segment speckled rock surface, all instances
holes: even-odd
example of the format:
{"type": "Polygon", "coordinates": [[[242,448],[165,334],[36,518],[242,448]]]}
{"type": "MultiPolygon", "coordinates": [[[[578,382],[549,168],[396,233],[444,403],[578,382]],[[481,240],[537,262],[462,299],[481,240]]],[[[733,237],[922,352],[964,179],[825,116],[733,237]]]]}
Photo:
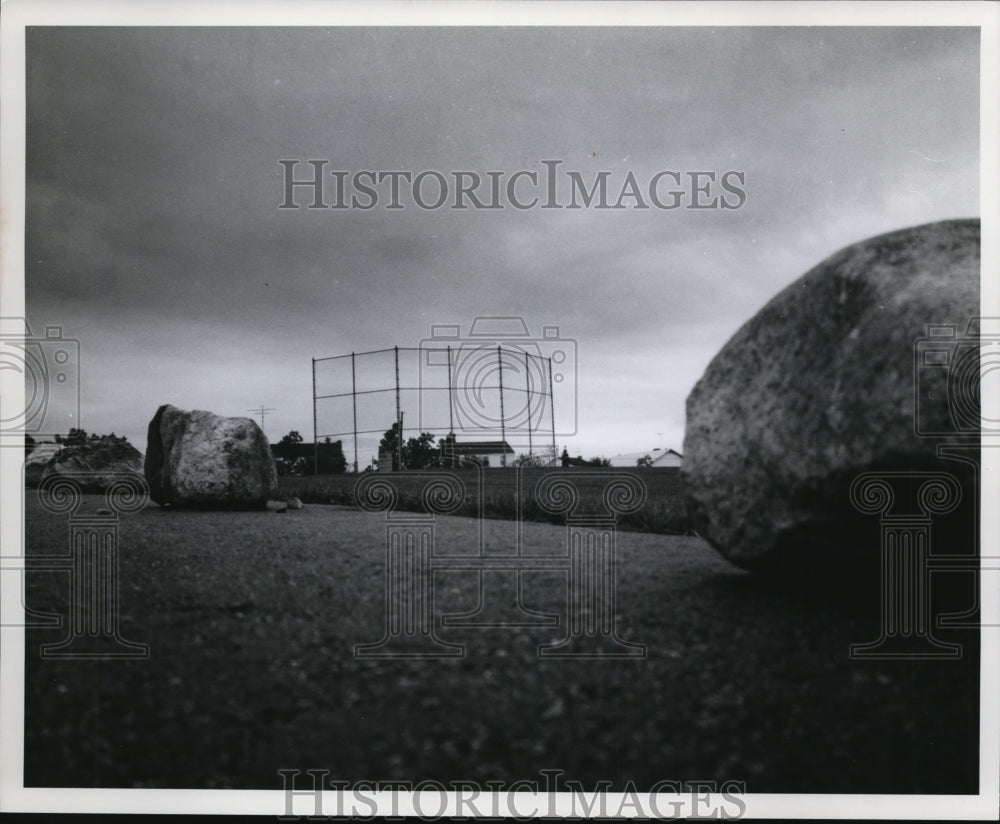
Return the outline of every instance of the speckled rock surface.
{"type": "MultiPolygon", "coordinates": [[[[945,470],[955,465],[937,458],[937,447],[948,438],[919,436],[915,412],[919,407],[921,432],[949,433],[961,428],[950,415],[946,368],[915,370],[915,345],[931,324],[954,324],[956,336],[937,348],[955,352],[979,306],[979,220],[954,220],[914,227],[871,238],[835,253],[778,294],[731,338],[710,364],[688,397],[683,472],[694,527],[729,560],[750,570],[799,565],[818,569],[862,551],[878,554],[878,541],[863,549],[851,544],[849,490],[852,480],[864,470],[945,470]]],[[[978,391],[970,407],[978,421],[978,391]]]]}
{"type": "Polygon", "coordinates": [[[42,479],[43,474],[53,459],[63,448],[61,444],[47,443],[39,443],[25,459],[24,468],[24,477],[25,485],[29,487],[37,487],[42,479]]]}
{"type": "Polygon", "coordinates": [[[255,422],[248,418],[224,417],[205,411],[185,411],[169,405],[159,407],[149,426],[144,470],[152,500],[158,503],[184,507],[246,509],[264,508],[277,487],[277,472],[267,439],[255,422]]]}

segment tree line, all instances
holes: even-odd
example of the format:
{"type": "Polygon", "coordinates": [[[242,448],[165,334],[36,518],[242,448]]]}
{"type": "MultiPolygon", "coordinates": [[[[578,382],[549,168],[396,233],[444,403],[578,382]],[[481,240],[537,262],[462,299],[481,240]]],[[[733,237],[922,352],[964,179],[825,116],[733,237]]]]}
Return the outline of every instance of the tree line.
{"type": "Polygon", "coordinates": [[[333,441],[328,437],[318,444],[305,443],[299,431],[292,430],[277,443],[271,445],[271,449],[279,475],[307,476],[345,473],[347,464],[341,441],[333,441]]]}

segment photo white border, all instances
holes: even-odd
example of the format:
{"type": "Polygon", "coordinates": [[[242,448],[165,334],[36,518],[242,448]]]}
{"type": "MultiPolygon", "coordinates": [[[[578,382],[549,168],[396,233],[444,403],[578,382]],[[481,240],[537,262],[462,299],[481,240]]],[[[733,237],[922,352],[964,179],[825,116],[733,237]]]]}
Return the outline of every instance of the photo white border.
{"type": "MultiPolygon", "coordinates": [[[[0,270],[0,316],[24,317],[25,79],[25,25],[96,26],[435,26],[478,25],[560,26],[978,26],[981,31],[981,200],[982,242],[981,315],[1000,316],[1000,226],[1000,104],[1000,4],[988,2],[670,2],[378,2],[235,2],[231,0],[162,0],[155,2],[44,0],[4,0],[0,5],[0,270]]],[[[23,788],[24,630],[20,594],[21,574],[8,570],[0,574],[0,804],[0,812],[150,813],[282,815],[286,801],[284,791],[23,788]]],[[[996,819],[1000,808],[1000,629],[985,627],[981,633],[980,791],[978,796],[952,796],[745,794],[746,818],[996,819]]],[[[0,448],[0,556],[23,555],[23,492],[20,450],[0,448]]],[[[982,623],[1000,625],[1000,572],[982,574],[982,623]]],[[[1000,457],[995,449],[984,449],[982,469],[982,501],[1000,501],[1000,457]]],[[[984,505],[981,516],[983,555],[1000,555],[1000,510],[984,505]]],[[[0,408],[22,408],[24,386],[10,370],[0,370],[0,408]]],[[[294,809],[309,815],[312,800],[298,797],[294,809]]],[[[557,799],[557,814],[568,810],[568,797],[557,799]]],[[[518,808],[529,809],[530,796],[518,808]]],[[[323,809],[335,809],[332,797],[323,809]]],[[[994,392],[995,381],[983,390],[994,392]]]]}

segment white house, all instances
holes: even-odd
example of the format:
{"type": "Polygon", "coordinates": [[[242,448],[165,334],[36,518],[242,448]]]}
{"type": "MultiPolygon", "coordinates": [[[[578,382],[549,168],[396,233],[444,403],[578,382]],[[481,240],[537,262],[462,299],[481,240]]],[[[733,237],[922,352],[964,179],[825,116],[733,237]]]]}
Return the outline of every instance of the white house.
{"type": "Polygon", "coordinates": [[[655,468],[679,468],[682,464],[682,455],[673,449],[665,449],[655,448],[646,452],[626,453],[613,456],[610,460],[613,467],[635,467],[639,459],[648,454],[651,459],[651,466],[655,468]]]}

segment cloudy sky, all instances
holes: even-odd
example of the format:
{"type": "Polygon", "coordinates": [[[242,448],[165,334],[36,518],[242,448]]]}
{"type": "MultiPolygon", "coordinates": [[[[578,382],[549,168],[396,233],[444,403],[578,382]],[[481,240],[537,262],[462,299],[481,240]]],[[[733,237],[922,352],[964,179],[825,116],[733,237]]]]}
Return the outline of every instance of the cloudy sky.
{"type": "MultiPolygon", "coordinates": [[[[89,431],[125,434],[144,451],[146,425],[161,402],[241,416],[260,404],[273,408],[264,427],[272,441],[291,429],[312,432],[311,358],[396,345],[415,346],[438,324],[459,324],[464,336],[475,317],[521,316],[533,337],[556,325],[577,368],[555,393],[561,423],[575,402],[578,435],[557,439],[573,453],[609,455],[683,445],[684,399],[716,351],[775,293],[839,247],[878,233],[926,221],[979,215],[979,47],[977,30],[928,28],[446,28],[44,28],[28,29],[26,299],[32,330],[58,323],[82,345],[82,425],[89,431]],[[297,176],[306,177],[310,158],[328,160],[328,170],[476,171],[545,171],[540,160],[558,160],[588,183],[607,170],[612,202],[630,171],[643,186],[659,171],[743,171],[746,202],[737,209],[627,209],[422,209],[404,198],[403,209],[387,209],[385,194],[375,209],[279,209],[284,196],[282,159],[300,159],[297,176]]],[[[320,432],[340,431],[333,412],[323,407],[320,432]]],[[[320,392],[349,390],[332,373],[320,392]]],[[[370,428],[389,426],[391,414],[371,413],[370,428]]],[[[412,399],[403,402],[408,424],[417,414],[412,399]]],[[[300,187],[296,201],[307,206],[312,198],[300,187]]]]}

